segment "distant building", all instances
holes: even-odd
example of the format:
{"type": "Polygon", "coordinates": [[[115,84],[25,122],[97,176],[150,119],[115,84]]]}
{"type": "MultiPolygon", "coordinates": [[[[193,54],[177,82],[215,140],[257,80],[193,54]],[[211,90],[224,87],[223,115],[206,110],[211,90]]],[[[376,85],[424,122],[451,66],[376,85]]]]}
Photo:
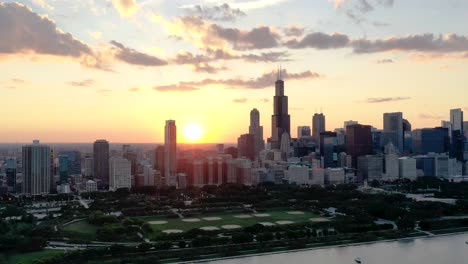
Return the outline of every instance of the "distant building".
{"type": "Polygon", "coordinates": [[[371,126],[365,125],[361,125],[353,125],[347,126],[346,139],[346,152],[352,156],[352,162],[355,169],[357,165],[357,160],[359,156],[372,155],[372,141],[371,126]]]}
{"type": "Polygon", "coordinates": [[[416,180],[417,176],[417,170],[416,159],[408,157],[402,157],[404,158],[399,158],[399,178],[403,179],[404,178],[412,180],[416,180]]]}
{"type": "Polygon", "coordinates": [[[326,168],[325,171],[325,181],[326,183],[331,185],[344,184],[345,182],[345,170],[342,168],[326,168]]]}
{"type": "Polygon", "coordinates": [[[255,148],[255,135],[251,134],[242,134],[238,139],[238,154],[237,156],[241,158],[247,158],[253,161],[254,160],[256,155],[255,148]]]}
{"type": "Polygon", "coordinates": [[[348,120],[350,121],[345,121],[343,127],[343,128],[346,132],[347,126],[353,125],[356,125],[360,123],[358,121],[348,120]]]}
{"type": "Polygon", "coordinates": [[[157,183],[156,176],[156,172],[151,165],[145,165],[143,168],[143,175],[144,181],[143,185],[146,186],[156,186],[156,181],[157,183]]]}
{"type": "Polygon", "coordinates": [[[167,120],[165,128],[165,145],[164,149],[165,151],[164,156],[165,160],[164,165],[165,169],[164,176],[166,179],[166,185],[172,185],[176,184],[175,180],[177,171],[177,136],[176,125],[174,120],[167,120]]]}
{"type": "Polygon", "coordinates": [[[450,110],[450,121],[451,127],[450,136],[455,131],[460,131],[463,136],[464,132],[463,134],[464,124],[464,120],[463,111],[460,109],[454,109],[450,110]]]}
{"type": "Polygon", "coordinates": [[[86,183],[85,188],[87,193],[88,192],[96,192],[98,190],[97,185],[97,183],[95,181],[89,180],[86,183]]]}
{"type": "Polygon", "coordinates": [[[397,180],[399,177],[399,156],[398,156],[396,147],[390,142],[387,146],[385,146],[384,164],[383,169],[384,169],[383,176],[383,180],[390,181],[397,180]]]}
{"type": "Polygon", "coordinates": [[[17,161],[14,159],[7,159],[6,162],[5,174],[6,178],[7,191],[11,193],[14,193],[18,191],[16,186],[17,176],[17,161]]]}
{"type": "Polygon", "coordinates": [[[320,134],[326,131],[325,115],[322,113],[318,114],[317,112],[316,114],[314,114],[312,121],[312,136],[317,145],[320,144],[320,134]]]}
{"type": "Polygon", "coordinates": [[[32,145],[27,145],[22,147],[23,176],[22,193],[28,195],[37,195],[46,194],[50,193],[51,183],[52,178],[51,169],[51,150],[49,146],[40,144],[38,140],[35,140],[32,145]]]}
{"type": "Polygon", "coordinates": [[[158,146],[155,150],[155,163],[154,161],[155,166],[154,169],[162,173],[165,173],[164,165],[165,163],[165,151],[164,146],[158,146]]]}
{"type": "Polygon", "coordinates": [[[284,92],[284,82],[281,75],[281,70],[279,70],[277,80],[275,83],[275,95],[273,99],[274,102],[274,106],[272,118],[272,130],[271,137],[269,141],[272,149],[280,149],[281,137],[285,132],[289,135],[291,134],[290,129],[290,116],[288,112],[288,98],[284,92]]]}
{"type": "Polygon", "coordinates": [[[394,113],[385,113],[383,118],[384,122],[383,137],[382,143],[384,147],[391,142],[395,145],[399,152],[402,153],[404,149],[404,140],[403,113],[399,112],[394,113]]]}
{"type": "Polygon", "coordinates": [[[298,126],[297,129],[297,138],[299,139],[305,137],[311,137],[311,128],[308,126],[298,126]]]}
{"type": "Polygon", "coordinates": [[[362,156],[358,158],[358,177],[360,181],[366,180],[370,182],[374,180],[382,180],[383,166],[383,160],[382,156],[378,155],[368,155],[366,156],[362,156]]]}
{"type": "Polygon", "coordinates": [[[110,177],[109,188],[112,192],[120,188],[126,188],[131,189],[131,162],[124,158],[120,157],[112,157],[110,160],[110,177]]]}
{"type": "Polygon", "coordinates": [[[449,151],[450,141],[447,128],[437,127],[439,128],[433,128],[417,129],[412,131],[412,143],[413,153],[418,154],[426,154],[431,152],[436,153],[444,153],[449,151]]]}
{"type": "Polygon", "coordinates": [[[263,126],[260,126],[260,114],[258,110],[254,108],[250,113],[250,119],[249,134],[253,134],[254,138],[255,156],[257,156],[261,150],[265,149],[265,145],[263,137],[263,126]]]}
{"type": "Polygon", "coordinates": [[[87,157],[84,158],[84,162],[83,175],[86,177],[90,177],[94,175],[94,162],[93,158],[87,156],[87,157]]]}
{"type": "Polygon", "coordinates": [[[109,183],[109,146],[109,142],[105,140],[96,140],[93,145],[93,150],[94,172],[94,176],[98,181],[98,187],[102,188],[106,188],[109,183]]]}

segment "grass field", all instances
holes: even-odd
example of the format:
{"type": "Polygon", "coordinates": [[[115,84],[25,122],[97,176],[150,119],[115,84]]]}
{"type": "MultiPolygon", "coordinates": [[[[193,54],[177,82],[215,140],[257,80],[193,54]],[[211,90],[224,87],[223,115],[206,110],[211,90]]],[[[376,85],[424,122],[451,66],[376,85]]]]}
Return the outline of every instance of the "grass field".
{"type": "MultiPolygon", "coordinates": [[[[199,215],[183,219],[175,218],[169,218],[162,216],[154,216],[138,217],[138,218],[150,223],[153,230],[157,232],[161,232],[165,230],[176,230],[187,231],[195,228],[214,227],[222,229],[222,226],[229,225],[234,225],[242,227],[250,226],[255,224],[264,222],[271,223],[274,225],[278,225],[277,221],[289,221],[297,223],[311,222],[311,218],[319,219],[319,216],[307,211],[301,211],[297,214],[291,214],[292,210],[285,209],[281,210],[278,209],[272,210],[260,212],[259,215],[266,214],[262,218],[251,213],[247,214],[241,213],[215,213],[199,215]],[[187,219],[199,219],[195,222],[187,222],[187,219]],[[154,224],[155,221],[168,222],[163,224],[154,224]],[[218,220],[209,220],[209,218],[222,218],[218,220]],[[249,216],[245,218],[239,218],[240,215],[249,216]]],[[[95,237],[95,233],[98,227],[90,224],[83,220],[63,227],[63,230],[76,234],[83,234],[83,235],[95,237]]]]}
{"type": "Polygon", "coordinates": [[[97,226],[88,223],[87,220],[83,220],[66,226],[61,229],[67,233],[74,238],[81,239],[85,239],[94,240],[96,236],[96,232],[98,228],[97,226]]]}
{"type": "Polygon", "coordinates": [[[12,255],[8,257],[8,263],[11,264],[29,264],[33,263],[34,260],[37,260],[41,258],[55,255],[64,253],[60,250],[43,250],[37,252],[21,254],[12,255]]]}
{"type": "Polygon", "coordinates": [[[184,231],[196,228],[207,227],[216,227],[221,229],[223,225],[237,225],[243,227],[249,226],[263,222],[268,222],[277,225],[276,221],[291,221],[295,223],[311,222],[310,218],[317,218],[318,216],[310,212],[304,211],[300,211],[304,214],[287,214],[292,210],[273,210],[259,213],[262,214],[267,214],[270,216],[258,217],[253,214],[231,213],[222,213],[206,214],[194,217],[188,217],[191,218],[201,219],[197,222],[187,222],[182,219],[170,219],[163,217],[142,217],[141,219],[151,223],[153,221],[167,221],[167,224],[152,224],[151,226],[154,231],[162,231],[170,229],[176,229],[184,231]],[[202,218],[218,217],[222,219],[220,220],[209,221],[202,218]],[[238,218],[239,215],[249,215],[249,218],[238,218]]]}

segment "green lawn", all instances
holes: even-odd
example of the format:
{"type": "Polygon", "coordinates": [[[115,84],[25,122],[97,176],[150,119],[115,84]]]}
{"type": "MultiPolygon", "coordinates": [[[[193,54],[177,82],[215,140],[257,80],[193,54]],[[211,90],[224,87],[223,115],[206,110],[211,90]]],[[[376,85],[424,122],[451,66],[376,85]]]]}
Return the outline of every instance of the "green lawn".
{"type": "Polygon", "coordinates": [[[64,253],[60,250],[47,250],[49,249],[31,253],[19,254],[12,255],[8,257],[8,263],[11,264],[28,264],[33,263],[34,260],[42,259],[41,258],[55,255],[64,253]]]}
{"type": "Polygon", "coordinates": [[[66,226],[61,229],[66,232],[69,237],[71,238],[78,239],[91,240],[95,240],[96,235],[96,231],[97,231],[99,227],[88,223],[87,220],[83,220],[66,226]]]}
{"type": "Polygon", "coordinates": [[[181,219],[176,218],[154,217],[142,217],[141,219],[149,222],[154,221],[167,221],[167,224],[153,224],[151,225],[154,231],[161,231],[171,229],[177,229],[185,231],[196,228],[211,226],[214,226],[220,228],[224,225],[238,225],[242,227],[250,226],[262,222],[269,222],[274,223],[277,221],[292,221],[295,223],[311,222],[309,218],[317,218],[318,216],[310,212],[302,211],[304,214],[293,215],[287,213],[293,210],[274,210],[262,212],[259,214],[268,214],[271,216],[265,217],[257,217],[252,214],[247,214],[254,217],[249,218],[237,218],[236,215],[243,215],[243,213],[219,213],[207,214],[191,217],[188,218],[197,218],[202,220],[198,222],[186,222],[181,219]],[[210,221],[201,219],[208,217],[219,217],[223,219],[221,220],[210,221]]]}
{"type": "MultiPolygon", "coordinates": [[[[257,217],[252,214],[245,214],[253,216],[250,218],[238,218],[234,216],[243,215],[245,213],[214,213],[199,215],[190,218],[197,218],[202,221],[196,222],[187,222],[177,218],[168,218],[164,216],[154,216],[138,217],[138,218],[148,222],[155,221],[167,221],[167,224],[151,224],[152,229],[157,232],[159,232],[170,229],[176,229],[186,231],[197,228],[212,226],[220,228],[224,225],[237,225],[243,227],[250,226],[262,222],[267,222],[274,223],[277,221],[292,221],[295,223],[311,222],[310,219],[320,217],[308,211],[300,211],[304,214],[289,214],[287,213],[295,210],[283,209],[281,210],[277,209],[260,212],[258,214],[267,214],[270,216],[264,217],[257,217]],[[201,218],[218,217],[222,218],[221,220],[209,221],[201,218]]],[[[90,224],[85,220],[68,225],[62,229],[65,231],[70,233],[68,234],[81,234],[85,236],[91,236],[95,239],[95,233],[98,227],[90,224]]]]}

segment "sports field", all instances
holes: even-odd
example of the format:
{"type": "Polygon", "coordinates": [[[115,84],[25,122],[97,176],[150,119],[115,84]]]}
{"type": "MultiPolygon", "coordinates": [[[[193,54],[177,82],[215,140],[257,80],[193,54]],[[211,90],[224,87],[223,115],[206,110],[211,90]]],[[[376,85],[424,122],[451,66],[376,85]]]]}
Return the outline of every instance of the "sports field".
{"type": "Polygon", "coordinates": [[[306,211],[276,210],[272,210],[259,213],[223,213],[205,214],[182,219],[178,218],[152,217],[143,217],[141,218],[150,224],[154,231],[171,232],[177,233],[175,232],[187,231],[191,229],[198,228],[209,230],[223,230],[234,229],[253,225],[258,223],[267,226],[284,225],[296,223],[329,221],[310,212],[306,211]]]}

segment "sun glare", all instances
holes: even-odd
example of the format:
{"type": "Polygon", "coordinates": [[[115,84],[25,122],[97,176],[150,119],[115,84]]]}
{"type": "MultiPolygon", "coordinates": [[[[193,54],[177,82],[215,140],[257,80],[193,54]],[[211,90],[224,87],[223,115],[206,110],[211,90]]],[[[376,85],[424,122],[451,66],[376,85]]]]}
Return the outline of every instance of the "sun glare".
{"type": "Polygon", "coordinates": [[[184,136],[188,142],[195,142],[200,141],[203,135],[203,131],[200,125],[196,124],[189,124],[185,127],[184,132],[184,136]]]}

